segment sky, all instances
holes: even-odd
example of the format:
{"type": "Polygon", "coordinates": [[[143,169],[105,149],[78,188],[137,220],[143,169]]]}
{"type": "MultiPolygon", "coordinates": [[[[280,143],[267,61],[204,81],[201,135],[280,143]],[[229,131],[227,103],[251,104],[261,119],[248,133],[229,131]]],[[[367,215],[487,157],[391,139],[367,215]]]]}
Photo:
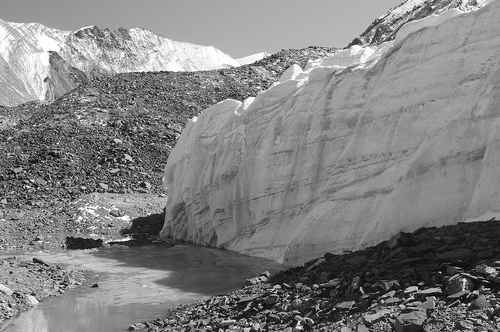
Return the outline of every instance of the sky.
{"type": "Polygon", "coordinates": [[[0,18],[6,21],[22,23],[39,22],[51,28],[73,31],[85,26],[96,25],[101,29],[106,28],[110,29],[140,27],[150,30],[164,37],[180,41],[215,47],[234,58],[238,58],[261,52],[275,53],[282,49],[299,48],[310,46],[323,46],[344,47],[353,39],[363,32],[374,20],[404,0],[251,0],[79,0],[2,0],[0,4],[0,18]]]}

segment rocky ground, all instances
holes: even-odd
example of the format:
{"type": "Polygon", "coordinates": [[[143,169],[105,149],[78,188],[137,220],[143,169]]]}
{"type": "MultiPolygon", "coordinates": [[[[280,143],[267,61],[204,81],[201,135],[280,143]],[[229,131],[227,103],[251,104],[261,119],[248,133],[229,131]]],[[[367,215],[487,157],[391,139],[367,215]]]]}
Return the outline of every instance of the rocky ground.
{"type": "Polygon", "coordinates": [[[15,256],[4,259],[0,261],[0,330],[23,311],[27,310],[38,304],[42,300],[48,297],[60,295],[71,289],[81,285],[91,274],[87,272],[67,270],[57,266],[46,263],[39,259],[35,258],[30,261],[19,260],[15,256]]]}
{"type": "Polygon", "coordinates": [[[163,317],[151,322],[139,323],[131,326],[129,330],[148,331],[312,331],[399,331],[500,331],[500,221],[491,220],[483,222],[466,223],[438,228],[423,228],[411,233],[399,233],[390,240],[364,250],[336,255],[328,253],[301,266],[278,273],[272,276],[267,273],[246,281],[246,285],[237,291],[192,304],[173,308],[163,317]]]}

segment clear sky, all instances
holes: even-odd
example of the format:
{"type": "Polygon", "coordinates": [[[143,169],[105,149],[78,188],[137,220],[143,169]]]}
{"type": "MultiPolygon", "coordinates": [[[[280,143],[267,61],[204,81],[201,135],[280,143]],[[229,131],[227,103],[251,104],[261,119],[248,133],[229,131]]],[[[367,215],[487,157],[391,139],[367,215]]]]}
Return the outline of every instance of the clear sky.
{"type": "Polygon", "coordinates": [[[151,30],[166,38],[203,45],[211,45],[235,58],[241,57],[260,52],[274,53],[282,49],[299,48],[310,46],[330,46],[343,47],[367,28],[372,21],[403,1],[402,0],[244,0],[80,0],[0,0],[0,19],[13,22],[39,22],[49,27],[64,30],[75,30],[81,27],[92,25],[113,30],[122,27],[126,28],[139,27],[151,30]]]}

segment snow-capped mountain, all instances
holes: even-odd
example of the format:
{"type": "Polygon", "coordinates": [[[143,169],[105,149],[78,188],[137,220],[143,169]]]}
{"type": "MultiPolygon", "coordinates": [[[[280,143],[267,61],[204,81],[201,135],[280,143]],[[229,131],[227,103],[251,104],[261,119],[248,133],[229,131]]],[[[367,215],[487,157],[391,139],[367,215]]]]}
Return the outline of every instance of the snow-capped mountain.
{"type": "Polygon", "coordinates": [[[411,21],[422,19],[431,15],[438,15],[446,11],[453,9],[458,9],[465,12],[481,8],[489,0],[407,0],[389,11],[384,15],[378,18],[359,36],[352,41],[348,46],[357,45],[365,46],[370,45],[377,45],[387,41],[393,40],[401,27],[405,24],[411,21]]]}
{"type": "Polygon", "coordinates": [[[271,53],[264,52],[260,52],[260,53],[253,54],[248,56],[236,59],[236,60],[240,65],[244,65],[253,63],[271,55],[271,53]]]}
{"type": "Polygon", "coordinates": [[[139,71],[186,71],[207,70],[239,66],[234,59],[211,46],[203,46],[175,41],[160,36],[148,30],[137,28],[127,30],[122,28],[112,31],[94,26],[86,27],[73,32],[52,29],[38,23],[14,23],[0,20],[0,104],[9,106],[32,100],[52,100],[74,87],[90,73],[117,73],[139,71]]]}
{"type": "Polygon", "coordinates": [[[299,264],[328,252],[336,253],[378,243],[401,231],[413,231],[424,226],[439,226],[470,220],[484,220],[500,212],[500,10],[500,0],[494,0],[477,10],[464,12],[456,8],[404,25],[393,41],[367,47],[355,45],[328,58],[313,61],[303,70],[297,66],[290,67],[280,82],[255,97],[244,101],[226,100],[204,111],[187,125],[170,155],[165,169],[164,184],[169,190],[165,222],[161,235],[273,259],[288,264],[299,264]]]}

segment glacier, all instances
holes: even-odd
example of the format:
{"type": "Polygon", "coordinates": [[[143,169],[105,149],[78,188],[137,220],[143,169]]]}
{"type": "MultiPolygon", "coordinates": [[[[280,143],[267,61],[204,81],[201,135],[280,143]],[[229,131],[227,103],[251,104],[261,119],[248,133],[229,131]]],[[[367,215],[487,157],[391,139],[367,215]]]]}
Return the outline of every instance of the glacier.
{"type": "Polygon", "coordinates": [[[397,41],[369,47],[354,46],[339,52],[332,57],[311,62],[306,68],[290,68],[280,82],[258,95],[243,102],[226,100],[204,111],[186,126],[165,167],[164,186],[169,189],[165,221],[161,236],[222,248],[296,265],[329,252],[335,253],[360,249],[387,239],[401,230],[412,231],[425,226],[440,226],[498,214],[500,210],[500,46],[500,1],[487,1],[480,9],[451,17],[447,14],[406,29],[397,41]]]}
{"type": "Polygon", "coordinates": [[[93,73],[103,73],[108,74],[143,71],[190,71],[218,69],[239,66],[239,63],[228,55],[211,46],[203,46],[167,39],[143,28],[122,29],[112,31],[92,26],[81,28],[73,32],[49,28],[39,23],[17,23],[0,20],[0,105],[13,106],[27,101],[38,100],[51,101],[75,87],[93,73]]]}

